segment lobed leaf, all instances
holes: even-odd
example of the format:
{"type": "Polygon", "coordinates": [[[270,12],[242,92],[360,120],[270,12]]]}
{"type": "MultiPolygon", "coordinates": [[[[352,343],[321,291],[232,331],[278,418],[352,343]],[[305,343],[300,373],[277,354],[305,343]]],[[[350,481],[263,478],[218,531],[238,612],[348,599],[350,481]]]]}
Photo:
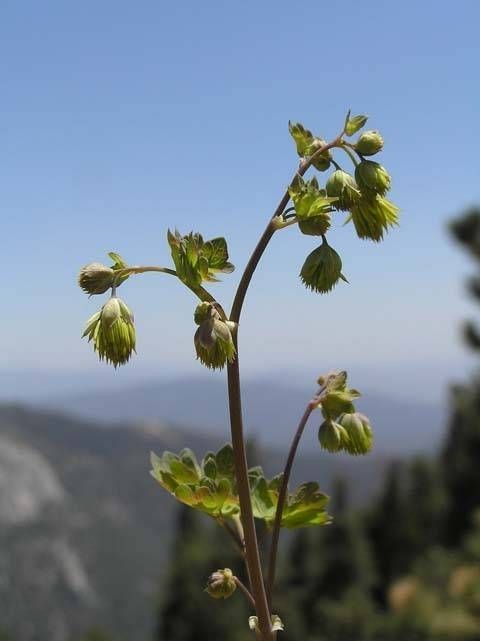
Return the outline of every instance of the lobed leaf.
{"type": "Polygon", "coordinates": [[[215,238],[205,242],[200,234],[191,232],[183,237],[177,230],[173,233],[168,230],[167,239],[171,249],[172,258],[179,278],[188,285],[192,287],[199,287],[203,281],[214,282],[218,280],[214,274],[220,273],[231,273],[235,268],[228,260],[228,252],[226,240],[222,238],[215,238]]]}
{"type": "MultiPolygon", "coordinates": [[[[238,516],[240,512],[238,492],[236,487],[233,449],[230,444],[226,444],[216,453],[208,452],[199,466],[194,453],[187,449],[181,451],[179,455],[166,451],[160,457],[151,453],[152,476],[171,494],[180,502],[216,518],[226,519],[238,516]]],[[[282,526],[290,529],[328,523],[330,518],[325,509],[328,498],[319,491],[317,483],[306,483],[298,488],[293,494],[289,494],[283,511],[282,526]]],[[[269,528],[273,525],[277,508],[282,476],[281,474],[268,481],[261,467],[257,466],[250,469],[249,474],[253,512],[255,517],[264,521],[269,528]]]]}

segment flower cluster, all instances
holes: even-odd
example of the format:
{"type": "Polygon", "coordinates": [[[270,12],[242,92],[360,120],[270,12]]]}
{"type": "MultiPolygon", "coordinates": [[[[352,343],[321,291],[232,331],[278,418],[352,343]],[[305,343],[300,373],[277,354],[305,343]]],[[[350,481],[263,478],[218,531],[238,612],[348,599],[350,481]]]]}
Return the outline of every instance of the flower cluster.
{"type": "MultiPolygon", "coordinates": [[[[379,132],[372,130],[361,133],[355,142],[348,142],[343,137],[355,135],[365,124],[368,117],[360,115],[352,117],[348,113],[342,135],[333,145],[326,145],[323,139],[313,134],[299,123],[289,123],[289,130],[294,140],[298,154],[302,159],[304,168],[310,165],[323,172],[333,166],[334,170],[327,179],[324,188],[320,188],[316,178],[306,181],[298,173],[288,189],[295,211],[295,221],[303,234],[323,237],[322,245],[309,255],[300,272],[301,279],[308,288],[323,293],[329,292],[341,279],[346,280],[341,273],[342,264],[340,256],[324,239],[332,224],[332,213],[340,211],[348,212],[347,222],[352,222],[359,238],[380,242],[390,227],[398,223],[398,207],[385,197],[391,186],[391,177],[382,165],[367,158],[374,155],[383,149],[384,141],[379,132]],[[332,148],[343,149],[354,163],[354,174],[348,173],[333,159],[332,148]],[[322,151],[321,147],[329,147],[322,151]]],[[[286,224],[293,222],[288,215],[283,217],[286,224]]]]}
{"type": "Polygon", "coordinates": [[[328,374],[319,378],[319,383],[322,387],[322,391],[318,399],[318,406],[321,410],[324,420],[320,426],[318,435],[321,446],[326,450],[332,452],[344,451],[353,455],[365,454],[371,449],[373,442],[373,432],[368,418],[362,414],[356,412],[353,401],[361,395],[358,391],[347,387],[347,376],[346,372],[328,374]]]}

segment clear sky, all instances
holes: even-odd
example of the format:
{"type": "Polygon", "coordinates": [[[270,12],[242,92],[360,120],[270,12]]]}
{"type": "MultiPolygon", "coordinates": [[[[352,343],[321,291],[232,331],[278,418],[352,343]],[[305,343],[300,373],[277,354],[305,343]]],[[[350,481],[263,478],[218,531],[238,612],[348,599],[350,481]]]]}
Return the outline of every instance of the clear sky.
{"type": "MultiPolygon", "coordinates": [[[[458,339],[459,320],[475,313],[461,284],[472,266],[448,238],[445,222],[464,207],[480,201],[479,162],[479,42],[480,3],[475,1],[331,2],[285,2],[281,0],[230,2],[101,1],[3,0],[0,9],[0,115],[2,162],[0,197],[2,212],[2,319],[0,369],[97,372],[101,367],[80,335],[86,318],[102,303],[98,298],[89,301],[75,285],[78,267],[116,249],[131,263],[170,264],[165,237],[167,226],[227,237],[236,272],[212,288],[221,300],[229,302],[242,267],[297,164],[296,155],[287,130],[288,119],[298,120],[326,138],[337,134],[347,109],[370,114],[369,126],[380,129],[387,143],[380,159],[393,175],[392,198],[402,207],[402,224],[380,245],[357,240],[351,227],[337,227],[330,235],[332,245],[341,253],[350,285],[341,285],[327,298],[308,293],[298,280],[299,267],[316,242],[289,227],[273,240],[248,299],[241,335],[243,367],[251,374],[265,374],[272,370],[309,378],[332,366],[364,371],[370,386],[423,397],[435,396],[444,382],[468,369],[467,356],[458,339]]],[[[193,358],[193,299],[168,277],[148,275],[123,285],[121,294],[137,315],[138,356],[118,378],[202,371],[193,358]]]]}

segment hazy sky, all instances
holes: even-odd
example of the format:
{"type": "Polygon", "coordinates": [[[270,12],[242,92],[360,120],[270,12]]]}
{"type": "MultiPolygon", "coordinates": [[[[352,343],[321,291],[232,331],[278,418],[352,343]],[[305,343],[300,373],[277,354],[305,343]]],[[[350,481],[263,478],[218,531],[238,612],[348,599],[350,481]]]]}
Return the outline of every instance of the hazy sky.
{"type": "MultiPolygon", "coordinates": [[[[337,134],[347,109],[370,114],[369,126],[380,129],[387,144],[381,160],[394,176],[392,198],[402,207],[402,224],[380,245],[357,240],[350,225],[330,233],[331,244],[341,253],[350,285],[342,284],[327,298],[307,292],[298,280],[299,268],[316,241],[289,227],[273,240],[250,293],[241,334],[242,364],[248,373],[295,372],[308,378],[329,367],[347,367],[366,374],[369,385],[424,397],[435,396],[443,382],[467,369],[467,356],[458,339],[458,322],[476,311],[464,293],[462,280],[470,270],[469,262],[447,237],[446,221],[467,205],[480,201],[478,124],[480,102],[478,29],[480,5],[477,1],[438,2],[285,2],[281,0],[232,2],[94,1],[2,1],[0,12],[1,145],[3,158],[0,197],[2,209],[2,321],[0,369],[95,371],[102,367],[80,335],[85,321],[102,302],[87,299],[74,284],[79,267],[116,249],[134,264],[170,264],[165,236],[168,226],[227,237],[236,272],[212,288],[222,301],[229,302],[242,267],[297,164],[296,155],[287,130],[288,119],[299,120],[326,138],[337,134]]],[[[123,285],[121,294],[137,315],[138,355],[121,378],[202,371],[193,358],[193,299],[169,277],[148,275],[123,285]]]]}

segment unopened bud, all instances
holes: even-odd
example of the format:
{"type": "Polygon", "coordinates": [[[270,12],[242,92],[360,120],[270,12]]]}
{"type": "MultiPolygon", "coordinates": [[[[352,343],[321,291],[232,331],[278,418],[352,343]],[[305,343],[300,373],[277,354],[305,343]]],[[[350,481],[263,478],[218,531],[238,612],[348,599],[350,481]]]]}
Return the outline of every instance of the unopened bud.
{"type": "MultiPolygon", "coordinates": [[[[320,171],[325,171],[329,169],[331,156],[330,150],[326,150],[326,151],[316,156],[312,163],[315,168],[320,171]]],[[[314,155],[318,150],[326,145],[326,141],[320,138],[314,138],[313,142],[309,145],[308,153],[310,157],[314,155]]]]}
{"type": "Polygon", "coordinates": [[[355,144],[355,148],[358,153],[364,156],[370,156],[375,154],[379,152],[383,147],[384,143],[383,138],[378,131],[367,131],[362,133],[359,138],[355,144]]]}
{"type": "Polygon", "coordinates": [[[333,202],[333,208],[341,210],[350,210],[356,202],[360,199],[361,195],[360,191],[353,177],[345,171],[339,169],[333,172],[326,182],[326,192],[329,197],[336,197],[337,201],[333,202]]]}
{"type": "Polygon", "coordinates": [[[391,178],[386,169],[377,162],[368,160],[362,160],[357,166],[355,170],[355,178],[360,190],[367,193],[372,192],[379,194],[383,196],[390,188],[391,184],[391,178]]]}
{"type": "Polygon", "coordinates": [[[82,268],[79,274],[78,283],[82,290],[88,294],[93,295],[102,294],[104,293],[113,286],[114,278],[114,270],[100,263],[90,263],[82,268]]]}
{"type": "Polygon", "coordinates": [[[230,323],[223,321],[216,310],[213,315],[200,322],[199,326],[194,335],[194,343],[198,359],[207,367],[213,369],[221,369],[225,366],[227,362],[232,362],[236,352],[231,332],[230,323]]]}
{"type": "Polygon", "coordinates": [[[230,569],[227,568],[222,570],[218,570],[210,575],[207,581],[207,586],[205,590],[213,599],[227,599],[234,593],[237,587],[233,573],[230,569]]]}

